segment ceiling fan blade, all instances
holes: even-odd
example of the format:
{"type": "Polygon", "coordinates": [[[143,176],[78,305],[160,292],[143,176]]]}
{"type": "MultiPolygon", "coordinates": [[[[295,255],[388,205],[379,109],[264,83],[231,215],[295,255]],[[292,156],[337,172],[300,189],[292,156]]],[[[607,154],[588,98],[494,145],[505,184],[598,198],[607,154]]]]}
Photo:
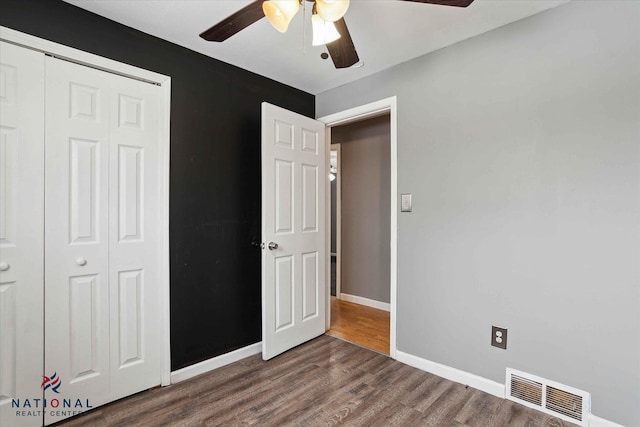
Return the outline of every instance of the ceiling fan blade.
{"type": "Polygon", "coordinates": [[[208,41],[212,41],[221,42],[225,40],[264,17],[264,13],[262,7],[263,0],[256,0],[218,23],[200,34],[200,37],[208,41]]]}
{"type": "Polygon", "coordinates": [[[343,17],[334,23],[337,30],[341,36],[340,38],[330,43],[326,44],[326,46],[336,68],[347,68],[359,62],[359,58],[352,39],[343,17]]]}
{"type": "Polygon", "coordinates": [[[403,0],[408,1],[422,3],[451,6],[462,7],[466,7],[470,5],[474,0],[403,0]]]}

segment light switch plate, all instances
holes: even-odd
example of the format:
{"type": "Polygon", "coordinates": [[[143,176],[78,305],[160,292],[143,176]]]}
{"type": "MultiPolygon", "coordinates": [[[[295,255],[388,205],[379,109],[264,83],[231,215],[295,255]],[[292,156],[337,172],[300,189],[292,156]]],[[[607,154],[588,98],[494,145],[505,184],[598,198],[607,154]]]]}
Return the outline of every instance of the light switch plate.
{"type": "Polygon", "coordinates": [[[408,193],[403,193],[405,194],[401,194],[401,212],[411,212],[412,210],[412,195],[408,193]]]}

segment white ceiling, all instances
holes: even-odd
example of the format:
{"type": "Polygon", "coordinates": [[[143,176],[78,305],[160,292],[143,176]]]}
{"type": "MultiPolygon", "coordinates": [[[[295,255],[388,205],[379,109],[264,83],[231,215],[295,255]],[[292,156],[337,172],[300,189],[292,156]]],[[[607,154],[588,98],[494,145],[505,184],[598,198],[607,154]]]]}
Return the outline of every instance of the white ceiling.
{"type": "Polygon", "coordinates": [[[345,19],[364,67],[336,70],[330,59],[322,60],[320,55],[326,48],[311,46],[310,3],[304,1],[306,8],[306,19],[300,11],[291,23],[287,33],[281,34],[271,27],[266,18],[261,20],[221,43],[203,41],[198,34],[251,2],[253,0],[64,0],[70,3],[118,22],[206,55],[254,72],[313,94],[317,94],[482,33],[565,3],[570,0],[477,0],[466,8],[451,7],[392,0],[352,0],[345,19]]]}

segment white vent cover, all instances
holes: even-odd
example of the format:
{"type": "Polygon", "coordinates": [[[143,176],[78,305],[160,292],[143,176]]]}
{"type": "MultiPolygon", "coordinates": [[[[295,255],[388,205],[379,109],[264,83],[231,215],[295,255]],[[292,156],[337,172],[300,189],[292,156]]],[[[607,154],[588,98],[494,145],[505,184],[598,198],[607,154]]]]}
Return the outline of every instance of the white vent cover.
{"type": "Polygon", "coordinates": [[[506,398],[529,407],[583,426],[588,426],[588,416],[590,412],[590,394],[580,390],[513,369],[506,368],[506,398]]]}

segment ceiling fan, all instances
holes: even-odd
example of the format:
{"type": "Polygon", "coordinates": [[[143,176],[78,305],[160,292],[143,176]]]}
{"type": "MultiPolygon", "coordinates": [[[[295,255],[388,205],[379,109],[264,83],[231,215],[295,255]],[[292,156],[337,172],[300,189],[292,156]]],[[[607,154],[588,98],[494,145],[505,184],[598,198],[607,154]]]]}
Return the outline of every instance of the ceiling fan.
{"type": "MultiPolygon", "coordinates": [[[[325,44],[336,68],[348,68],[360,61],[345,21],[343,17],[349,7],[349,0],[306,0],[314,3],[312,13],[313,45],[320,45],[325,44]]],[[[266,17],[275,29],[283,33],[287,30],[289,24],[299,9],[303,0],[256,0],[246,6],[200,34],[202,38],[208,41],[222,42],[247,27],[264,17],[266,17]]],[[[402,0],[412,2],[461,7],[468,7],[474,0],[402,0]]]]}

